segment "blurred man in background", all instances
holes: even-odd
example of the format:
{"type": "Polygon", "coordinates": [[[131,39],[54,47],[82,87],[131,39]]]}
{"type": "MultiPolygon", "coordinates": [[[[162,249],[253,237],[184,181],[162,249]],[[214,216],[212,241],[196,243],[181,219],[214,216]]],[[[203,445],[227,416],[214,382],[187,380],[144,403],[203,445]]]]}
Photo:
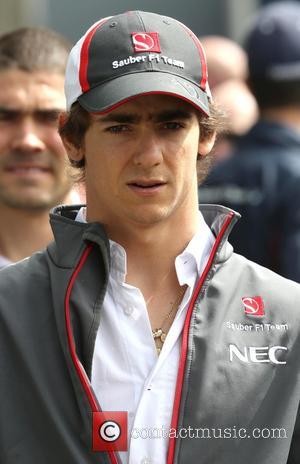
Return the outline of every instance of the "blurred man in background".
{"type": "Polygon", "coordinates": [[[232,40],[222,36],[210,35],[208,36],[202,36],[199,38],[204,47],[206,56],[211,90],[218,85],[228,80],[234,79],[236,80],[243,81],[247,80],[248,72],[247,56],[242,47],[232,40]]]}
{"type": "Polygon", "coordinates": [[[258,122],[238,143],[233,157],[217,166],[211,174],[200,192],[202,202],[220,203],[237,210],[243,215],[239,225],[231,234],[231,242],[237,252],[289,278],[300,282],[300,26],[300,4],[295,2],[277,2],[262,9],[254,21],[246,40],[245,47],[249,61],[249,85],[259,105],[260,117],[258,122]]]}
{"type": "Polygon", "coordinates": [[[214,148],[214,158],[216,163],[232,155],[237,138],[245,133],[253,126],[257,119],[258,115],[258,110],[256,101],[253,95],[250,91],[246,83],[248,76],[248,61],[246,53],[240,45],[234,41],[225,37],[213,35],[211,36],[203,36],[200,39],[204,46],[206,53],[208,73],[211,84],[211,90],[214,101],[227,113],[227,122],[226,129],[223,133],[219,135],[214,148]]]}
{"type": "Polygon", "coordinates": [[[64,75],[67,57],[70,47],[66,39],[51,30],[36,28],[25,28],[11,32],[0,37],[0,215],[1,219],[0,232],[0,267],[19,260],[46,246],[53,236],[49,224],[49,209],[57,203],[73,201],[70,195],[71,182],[67,170],[65,151],[57,131],[58,115],[65,108],[64,87],[64,75]]]}
{"type": "Polygon", "coordinates": [[[258,110],[256,101],[249,89],[245,81],[234,79],[229,79],[217,85],[212,91],[213,98],[216,104],[225,111],[227,119],[224,131],[219,135],[214,148],[214,162],[218,163],[223,160],[232,156],[239,138],[245,134],[255,123],[258,117],[258,110]]]}

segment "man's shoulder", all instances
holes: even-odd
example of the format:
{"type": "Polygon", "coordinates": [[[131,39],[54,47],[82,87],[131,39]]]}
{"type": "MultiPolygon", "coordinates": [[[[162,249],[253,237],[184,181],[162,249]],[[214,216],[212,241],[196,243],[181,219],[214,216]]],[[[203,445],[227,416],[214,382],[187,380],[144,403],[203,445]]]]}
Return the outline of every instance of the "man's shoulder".
{"type": "Polygon", "coordinates": [[[18,262],[17,263],[11,264],[0,270],[0,297],[6,294],[10,294],[13,296],[15,292],[19,292],[23,289],[27,289],[27,291],[31,288],[37,287],[43,280],[47,281],[48,277],[48,266],[47,262],[46,251],[42,251],[33,254],[33,255],[18,262]]]}
{"type": "Polygon", "coordinates": [[[10,333],[14,337],[18,337],[23,331],[30,333],[40,330],[44,319],[49,316],[52,310],[51,283],[46,253],[45,251],[36,253],[30,257],[4,268],[0,272],[0,337],[3,341],[10,333]]]}
{"type": "Polygon", "coordinates": [[[299,306],[300,296],[300,284],[284,277],[263,266],[260,265],[238,254],[233,253],[232,258],[232,266],[238,270],[239,279],[238,280],[238,284],[241,289],[250,291],[249,296],[257,294],[258,295],[263,295],[273,305],[287,308],[290,307],[295,309],[299,315],[299,322],[300,320],[300,310],[299,306]]]}
{"type": "Polygon", "coordinates": [[[202,202],[211,203],[220,203],[235,209],[240,210],[244,205],[258,208],[263,201],[268,205],[273,205],[275,200],[282,198],[288,202],[292,194],[295,202],[299,196],[300,174],[300,159],[299,152],[300,144],[296,151],[295,147],[290,149],[279,147],[272,148],[252,144],[254,145],[238,145],[232,156],[216,164],[213,168],[204,182],[199,189],[200,198],[202,202]],[[270,200],[266,202],[266,197],[270,200]]]}
{"type": "Polygon", "coordinates": [[[259,170],[269,169],[271,165],[273,170],[283,170],[291,171],[294,176],[300,176],[300,159],[299,155],[300,143],[298,147],[284,147],[276,146],[272,147],[263,145],[246,143],[242,143],[237,145],[235,149],[230,157],[221,161],[215,165],[212,172],[216,177],[224,175],[224,169],[226,174],[226,172],[232,170],[234,174],[239,174],[244,171],[249,173],[249,170],[255,172],[259,170]]]}

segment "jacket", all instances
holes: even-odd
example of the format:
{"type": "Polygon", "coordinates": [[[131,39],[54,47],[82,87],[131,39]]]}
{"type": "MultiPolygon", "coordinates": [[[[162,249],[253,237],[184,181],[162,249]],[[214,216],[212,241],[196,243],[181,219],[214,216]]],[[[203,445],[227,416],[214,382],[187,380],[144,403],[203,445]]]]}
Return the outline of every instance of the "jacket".
{"type": "Polygon", "coordinates": [[[278,123],[260,120],[248,133],[238,139],[232,156],[214,167],[205,183],[199,190],[199,198],[202,203],[218,203],[238,211],[242,215],[241,220],[231,236],[231,242],[236,252],[241,254],[249,259],[269,268],[287,278],[300,282],[300,134],[292,128],[278,123]]]}
{"type": "MultiPolygon", "coordinates": [[[[181,431],[181,436],[170,436],[167,464],[242,464],[286,464],[300,463],[299,422],[298,410],[300,393],[299,361],[300,286],[235,254],[226,237],[238,218],[237,214],[227,208],[204,205],[200,209],[216,237],[208,263],[196,287],[188,309],[182,336],[182,343],[171,429],[181,431]],[[272,438],[254,437],[254,429],[272,433],[272,438]],[[185,436],[189,427],[195,436],[185,436]]],[[[117,464],[117,452],[92,452],[92,417],[100,407],[89,382],[96,333],[101,319],[101,307],[105,294],[109,270],[109,244],[103,228],[98,222],[85,224],[74,221],[78,207],[57,207],[50,217],[55,239],[46,250],[0,271],[0,393],[1,397],[0,420],[0,464],[117,464]]]]}

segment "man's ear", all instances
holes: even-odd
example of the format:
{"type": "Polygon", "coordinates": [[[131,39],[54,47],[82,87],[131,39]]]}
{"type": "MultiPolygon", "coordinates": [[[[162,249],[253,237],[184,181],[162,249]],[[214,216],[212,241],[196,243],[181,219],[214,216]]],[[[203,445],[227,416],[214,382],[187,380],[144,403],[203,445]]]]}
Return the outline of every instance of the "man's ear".
{"type": "MultiPolygon", "coordinates": [[[[61,139],[68,156],[70,160],[77,161],[81,161],[84,157],[84,151],[82,147],[83,146],[77,146],[73,143],[65,136],[62,133],[61,138],[61,139]]],[[[59,128],[62,128],[64,125],[67,117],[66,113],[61,113],[59,117],[59,128]]]]}
{"type": "Polygon", "coordinates": [[[200,156],[204,156],[208,155],[211,151],[215,143],[216,137],[216,132],[213,132],[213,133],[207,136],[206,134],[205,137],[200,137],[198,148],[198,153],[200,156]]]}

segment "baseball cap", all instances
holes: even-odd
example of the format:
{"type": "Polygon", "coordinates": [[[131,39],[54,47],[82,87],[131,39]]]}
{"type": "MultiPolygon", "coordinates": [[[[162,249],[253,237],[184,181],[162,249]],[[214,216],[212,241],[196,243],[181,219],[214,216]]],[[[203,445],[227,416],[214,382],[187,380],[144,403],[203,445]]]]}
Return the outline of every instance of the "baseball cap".
{"type": "Polygon", "coordinates": [[[194,33],[183,24],[172,18],[153,13],[138,11],[130,11],[125,13],[102,19],[93,24],[72,49],[67,64],[65,80],[65,89],[68,111],[74,102],[78,101],[83,108],[90,112],[103,113],[110,111],[123,103],[137,96],[151,94],[163,94],[175,96],[190,103],[205,114],[209,116],[209,102],[210,94],[207,78],[207,68],[204,51],[200,42],[194,33]]]}
{"type": "Polygon", "coordinates": [[[249,74],[251,78],[264,78],[273,81],[284,81],[300,79],[300,6],[299,2],[280,1],[267,6],[261,9],[252,24],[245,40],[245,49],[247,53],[249,62],[249,74]]]}

